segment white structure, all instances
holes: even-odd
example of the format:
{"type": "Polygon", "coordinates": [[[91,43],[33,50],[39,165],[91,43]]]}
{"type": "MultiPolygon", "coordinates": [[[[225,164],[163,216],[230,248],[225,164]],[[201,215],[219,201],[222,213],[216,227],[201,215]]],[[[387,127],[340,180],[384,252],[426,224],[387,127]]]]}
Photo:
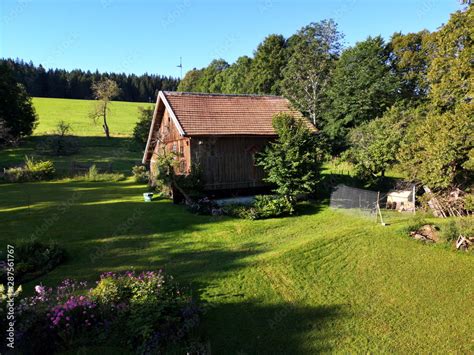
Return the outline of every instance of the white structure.
{"type": "Polygon", "coordinates": [[[415,211],[415,186],[410,190],[394,190],[390,191],[387,195],[387,200],[386,205],[388,209],[395,209],[401,212],[404,211],[415,211]]]}

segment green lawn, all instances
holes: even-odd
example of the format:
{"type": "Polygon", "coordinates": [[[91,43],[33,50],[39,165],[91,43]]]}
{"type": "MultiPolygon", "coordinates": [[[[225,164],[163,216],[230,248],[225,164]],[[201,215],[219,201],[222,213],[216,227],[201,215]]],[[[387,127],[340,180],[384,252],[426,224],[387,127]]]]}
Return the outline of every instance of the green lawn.
{"type": "Polygon", "coordinates": [[[54,284],[66,277],[95,280],[100,272],[114,270],[164,268],[182,283],[190,286],[196,295],[207,304],[202,330],[214,353],[306,353],[325,352],[468,353],[474,351],[474,340],[472,335],[474,300],[473,296],[472,255],[458,253],[441,246],[430,246],[411,240],[401,232],[410,216],[398,215],[387,228],[377,225],[370,220],[331,210],[322,204],[303,204],[298,217],[255,221],[192,215],[184,208],[165,200],[143,203],[141,194],[146,189],[129,181],[115,183],[57,182],[0,185],[1,244],[15,243],[34,234],[42,240],[55,240],[65,246],[70,256],[70,260],[40,280],[25,285],[26,293],[31,292],[35,283],[54,284]]]}
{"type": "MultiPolygon", "coordinates": [[[[82,100],[51,98],[33,98],[33,103],[39,118],[39,124],[34,133],[36,135],[42,135],[49,134],[55,131],[57,123],[62,120],[71,124],[72,128],[73,134],[81,136],[104,136],[101,123],[96,124],[89,118],[89,114],[94,108],[94,100],[82,100]]],[[[116,136],[130,136],[138,117],[138,107],[142,107],[153,106],[149,103],[123,102],[114,101],[111,105],[110,117],[108,121],[110,128],[111,135],[116,136]]]]}
{"type": "Polygon", "coordinates": [[[45,98],[33,98],[33,102],[39,117],[39,123],[34,132],[34,136],[28,138],[18,147],[0,150],[0,168],[13,166],[21,164],[24,160],[25,155],[38,156],[38,148],[48,140],[48,135],[54,132],[59,121],[63,120],[72,125],[72,134],[76,135],[80,150],[78,154],[60,157],[54,156],[39,156],[39,158],[53,160],[57,169],[62,173],[69,173],[72,162],[83,165],[97,164],[98,166],[107,167],[111,164],[111,168],[115,171],[129,173],[133,165],[140,163],[144,147],[134,145],[129,138],[138,118],[138,107],[143,107],[152,104],[129,102],[112,102],[109,122],[112,138],[106,140],[100,124],[95,125],[88,115],[95,102],[91,100],[80,100],[45,98]]]}
{"type": "MultiPolygon", "coordinates": [[[[391,226],[383,227],[366,218],[331,210],[322,203],[304,204],[296,217],[255,221],[192,215],[185,208],[164,200],[144,204],[142,194],[146,189],[129,181],[104,183],[60,181],[17,184],[0,184],[0,252],[4,252],[7,245],[32,237],[46,241],[55,240],[67,249],[70,260],[42,278],[24,285],[25,293],[31,294],[35,284],[55,285],[65,277],[95,281],[101,272],[115,270],[164,268],[183,284],[189,286],[206,307],[201,331],[214,354],[257,353],[309,353],[322,352],[469,353],[474,351],[473,324],[474,295],[472,270],[474,265],[472,255],[456,252],[442,245],[430,246],[409,239],[402,231],[412,216],[395,213],[388,217],[391,226]]],[[[0,151],[0,167],[21,163],[25,154],[33,155],[60,119],[71,123],[81,145],[79,154],[68,157],[52,157],[58,170],[67,171],[70,162],[112,164],[113,170],[127,172],[141,157],[141,148],[129,150],[129,137],[137,117],[137,103],[114,103],[110,123],[113,139],[106,140],[99,126],[93,126],[87,115],[92,105],[90,101],[34,98],[34,103],[41,119],[35,135],[18,147],[0,151]]],[[[354,179],[349,168],[327,164],[322,189],[326,194],[332,183],[354,179]]]]}

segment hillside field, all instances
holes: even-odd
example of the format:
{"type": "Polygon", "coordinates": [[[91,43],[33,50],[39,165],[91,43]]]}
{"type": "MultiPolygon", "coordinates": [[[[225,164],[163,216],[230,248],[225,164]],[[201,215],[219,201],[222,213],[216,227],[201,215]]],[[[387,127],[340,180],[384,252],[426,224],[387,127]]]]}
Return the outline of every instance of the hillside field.
{"type": "MultiPolygon", "coordinates": [[[[89,100],[62,99],[54,98],[33,98],[33,103],[39,118],[39,123],[34,132],[35,135],[41,135],[53,133],[59,121],[63,120],[71,125],[73,134],[81,136],[104,136],[101,123],[94,124],[93,120],[89,117],[89,113],[93,111],[95,100],[89,100]]],[[[138,107],[154,106],[150,103],[125,102],[115,101],[110,104],[110,117],[108,120],[112,136],[130,136],[138,116],[138,107]]]]}
{"type": "MultiPolygon", "coordinates": [[[[183,206],[159,198],[145,204],[142,194],[147,188],[128,179],[120,182],[92,182],[61,180],[34,183],[0,184],[0,250],[5,252],[7,244],[15,244],[34,235],[44,242],[55,241],[67,250],[69,260],[46,275],[23,285],[25,294],[32,294],[35,284],[54,285],[66,278],[93,281],[104,271],[164,269],[185,286],[189,287],[204,309],[203,322],[199,330],[203,340],[214,354],[311,354],[324,352],[351,353],[473,353],[474,283],[472,272],[474,261],[472,254],[456,252],[446,245],[427,245],[409,238],[406,231],[413,218],[411,214],[390,213],[390,226],[384,227],[368,218],[330,209],[325,199],[300,204],[295,217],[251,221],[219,216],[204,216],[192,214],[183,206]]],[[[116,150],[126,145],[136,118],[137,103],[113,103],[116,116],[110,122],[114,139],[103,138],[100,127],[94,128],[87,119],[89,101],[34,98],[40,119],[36,133],[21,146],[0,152],[0,164],[20,162],[24,154],[34,154],[35,146],[60,119],[71,122],[82,146],[79,155],[52,158],[56,164],[65,168],[71,159],[87,162],[111,162],[116,170],[128,172],[133,162],[140,159],[141,151],[116,150]]],[[[85,349],[83,353],[119,353],[119,349],[85,349]]],[[[329,167],[325,174],[333,174],[337,167],[329,167]]],[[[434,224],[443,222],[425,217],[434,224]]]]}

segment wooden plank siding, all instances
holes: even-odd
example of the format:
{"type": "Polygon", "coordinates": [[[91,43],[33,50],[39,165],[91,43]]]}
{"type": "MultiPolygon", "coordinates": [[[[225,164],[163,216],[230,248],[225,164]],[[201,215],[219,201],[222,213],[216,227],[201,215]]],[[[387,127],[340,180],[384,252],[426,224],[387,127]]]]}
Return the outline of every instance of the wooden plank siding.
{"type": "Polygon", "coordinates": [[[182,137],[179,133],[176,127],[172,121],[166,109],[165,109],[160,123],[158,137],[158,144],[155,146],[151,160],[150,168],[152,173],[156,173],[154,168],[157,158],[164,148],[168,152],[173,152],[177,153],[179,162],[175,172],[178,174],[189,174],[191,167],[190,142],[190,137],[182,137]]]}
{"type": "Polygon", "coordinates": [[[206,190],[219,190],[260,187],[266,186],[263,181],[264,173],[260,167],[255,166],[255,154],[262,150],[269,140],[268,137],[223,136],[219,137],[213,136],[211,137],[192,137],[191,144],[191,155],[192,163],[198,163],[203,172],[206,190]]]}

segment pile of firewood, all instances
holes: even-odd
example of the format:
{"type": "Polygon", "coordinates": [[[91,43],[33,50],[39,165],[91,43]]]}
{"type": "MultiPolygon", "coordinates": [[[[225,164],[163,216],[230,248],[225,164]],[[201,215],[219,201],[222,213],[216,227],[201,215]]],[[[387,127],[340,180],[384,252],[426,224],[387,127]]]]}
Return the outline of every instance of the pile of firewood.
{"type": "Polygon", "coordinates": [[[456,242],[456,249],[459,250],[468,250],[474,243],[474,237],[466,237],[461,234],[458,238],[456,242]]]}

